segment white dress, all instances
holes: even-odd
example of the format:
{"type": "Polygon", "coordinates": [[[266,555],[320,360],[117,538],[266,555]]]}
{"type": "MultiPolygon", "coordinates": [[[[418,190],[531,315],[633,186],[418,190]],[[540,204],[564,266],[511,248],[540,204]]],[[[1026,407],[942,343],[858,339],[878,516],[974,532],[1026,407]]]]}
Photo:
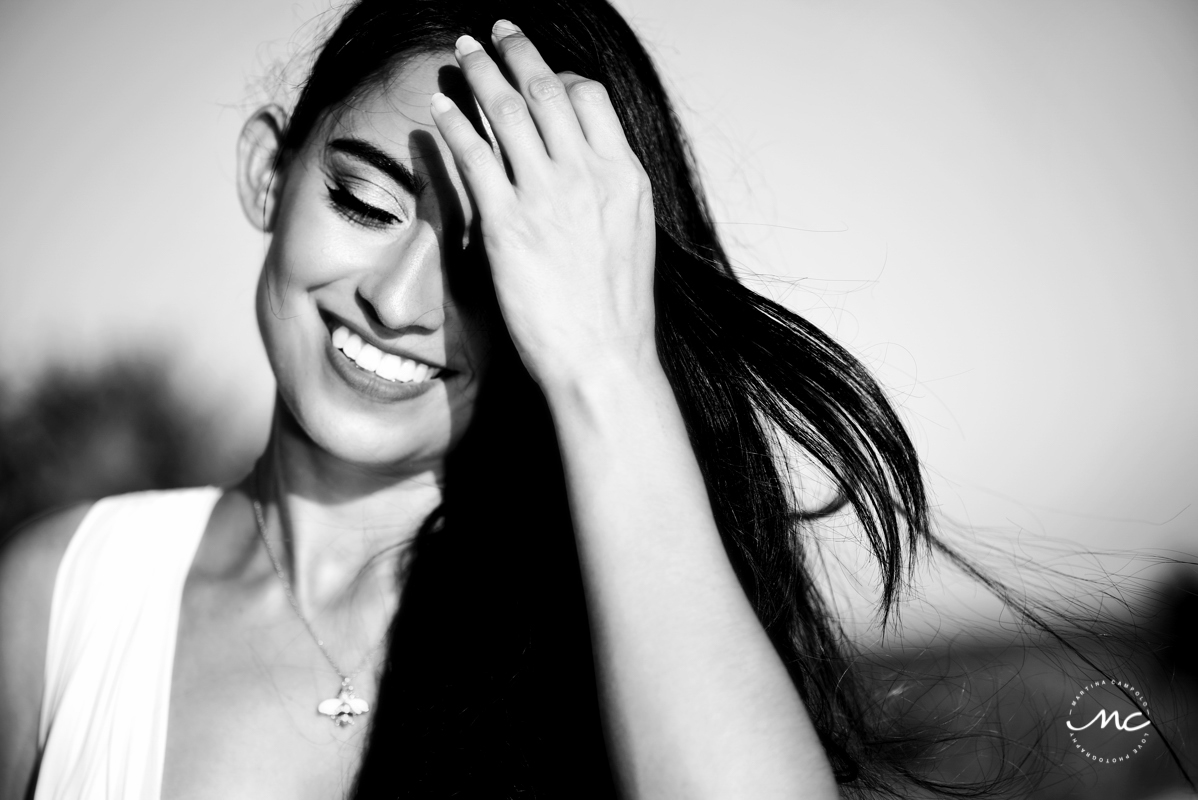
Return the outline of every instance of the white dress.
{"type": "Polygon", "coordinates": [[[139,493],[102,499],[92,507],[67,546],[54,584],[46,657],[45,686],[39,724],[40,764],[34,800],[158,800],[161,792],[173,664],[183,586],[214,505],[221,495],[220,488],[205,488],[139,493]]]}

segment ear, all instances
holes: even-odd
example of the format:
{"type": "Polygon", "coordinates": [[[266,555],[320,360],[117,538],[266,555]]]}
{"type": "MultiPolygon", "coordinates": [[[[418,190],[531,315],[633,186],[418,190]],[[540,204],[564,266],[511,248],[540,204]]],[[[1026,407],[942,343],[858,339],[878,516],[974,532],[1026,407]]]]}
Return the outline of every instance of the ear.
{"type": "Polygon", "coordinates": [[[269,233],[273,229],[277,210],[277,200],[281,190],[282,176],[275,173],[275,165],[287,121],[286,113],[276,105],[267,105],[257,110],[246,122],[239,137],[237,149],[237,182],[239,196],[243,210],[250,223],[263,232],[269,233]]]}

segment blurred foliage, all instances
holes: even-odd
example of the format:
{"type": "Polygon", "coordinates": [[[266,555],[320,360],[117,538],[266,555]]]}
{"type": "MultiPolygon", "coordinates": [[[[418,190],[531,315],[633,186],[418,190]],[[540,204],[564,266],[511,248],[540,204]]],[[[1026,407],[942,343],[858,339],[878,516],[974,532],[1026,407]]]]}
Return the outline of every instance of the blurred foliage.
{"type": "Polygon", "coordinates": [[[229,432],[222,429],[219,411],[201,406],[193,397],[178,391],[171,380],[165,357],[127,356],[87,370],[58,366],[47,369],[29,388],[19,392],[0,384],[0,533],[11,530],[15,525],[43,511],[83,500],[132,491],[220,483],[234,480],[248,469],[255,454],[246,450],[246,443],[232,443],[229,432]]]}

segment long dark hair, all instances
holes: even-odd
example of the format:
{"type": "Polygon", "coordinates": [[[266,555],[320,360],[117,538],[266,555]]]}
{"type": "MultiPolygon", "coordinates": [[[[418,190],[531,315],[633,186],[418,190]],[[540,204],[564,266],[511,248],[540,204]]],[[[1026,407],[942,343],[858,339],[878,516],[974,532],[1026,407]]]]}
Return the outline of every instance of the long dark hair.
{"type": "MultiPolygon", "coordinates": [[[[486,44],[494,20],[507,17],[524,29],[554,71],[570,70],[605,84],[629,141],[652,181],[657,235],[656,280],[657,346],[682,410],[728,556],[774,645],[785,661],[841,783],[901,795],[913,784],[957,794],[969,788],[941,786],[915,769],[909,744],[877,710],[872,684],[817,587],[807,525],[826,510],[798,508],[780,443],[793,442],[829,475],[838,489],[836,505],[851,507],[881,573],[881,617],[891,612],[915,557],[930,541],[928,506],[919,460],[900,420],[876,382],[852,355],[803,318],[738,283],[717,237],[679,124],[648,55],[620,15],[604,0],[362,0],[349,8],[320,51],[285,132],[280,169],[327,115],[385,81],[401,60],[421,53],[452,50],[457,37],[468,32],[486,44]]],[[[426,522],[404,564],[402,604],[391,631],[388,658],[356,789],[356,797],[432,796],[493,797],[615,796],[600,722],[588,627],[558,448],[544,400],[497,324],[492,361],[473,425],[449,460],[443,506],[426,522]]]]}

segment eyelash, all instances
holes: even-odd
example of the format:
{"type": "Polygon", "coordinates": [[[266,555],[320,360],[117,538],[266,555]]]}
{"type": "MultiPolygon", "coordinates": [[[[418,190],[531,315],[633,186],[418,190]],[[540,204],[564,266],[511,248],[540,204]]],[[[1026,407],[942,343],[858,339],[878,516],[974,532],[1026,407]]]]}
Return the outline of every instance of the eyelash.
{"type": "Polygon", "coordinates": [[[394,215],[364,202],[343,186],[339,184],[326,184],[330,199],[336,211],[351,221],[369,228],[380,228],[401,221],[394,215]]]}

